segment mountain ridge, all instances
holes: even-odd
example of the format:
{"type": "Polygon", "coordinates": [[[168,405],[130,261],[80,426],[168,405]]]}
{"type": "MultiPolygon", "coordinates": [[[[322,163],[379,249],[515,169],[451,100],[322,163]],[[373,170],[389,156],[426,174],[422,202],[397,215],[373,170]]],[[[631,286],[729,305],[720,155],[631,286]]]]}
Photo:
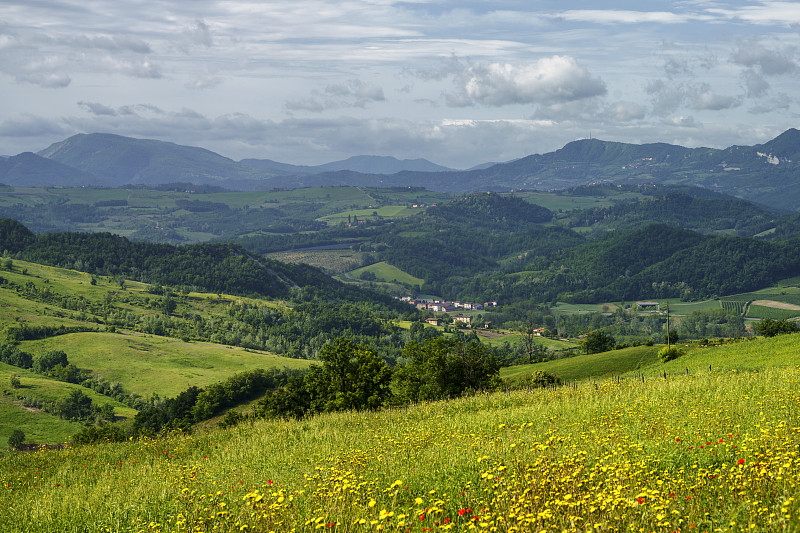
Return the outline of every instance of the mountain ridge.
{"type": "MultiPolygon", "coordinates": [[[[52,145],[36,155],[77,170],[72,172],[48,168],[39,160],[16,166],[17,183],[22,184],[27,171],[41,185],[64,186],[82,185],[115,187],[127,184],[163,184],[177,181],[224,186],[231,189],[252,190],[334,185],[389,187],[423,186],[431,190],[444,192],[503,191],[518,189],[556,190],[600,182],[627,184],[644,183],[694,185],[785,210],[796,211],[800,202],[800,131],[793,128],[762,144],[723,148],[690,148],[664,143],[633,144],[595,139],[575,140],[552,152],[531,155],[507,162],[465,170],[434,170],[439,166],[424,160],[401,160],[388,156],[360,156],[313,167],[297,166],[270,160],[248,159],[238,162],[205,149],[149,139],[136,139],[109,134],[79,134],[52,145]],[[405,168],[395,172],[404,166],[422,165],[426,171],[405,168]]],[[[7,168],[11,157],[0,162],[0,168],[7,168]]]]}

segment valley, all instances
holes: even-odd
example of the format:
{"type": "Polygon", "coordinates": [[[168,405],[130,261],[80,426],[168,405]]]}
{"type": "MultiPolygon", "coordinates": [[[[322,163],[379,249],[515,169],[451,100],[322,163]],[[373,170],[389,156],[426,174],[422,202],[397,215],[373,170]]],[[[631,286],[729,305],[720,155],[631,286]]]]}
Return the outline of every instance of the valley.
{"type": "MultiPolygon", "coordinates": [[[[161,531],[382,530],[583,530],[583,523],[602,529],[748,529],[780,532],[797,524],[798,437],[797,350],[800,309],[800,219],[795,213],[690,185],[597,182],[553,191],[437,192],[418,186],[326,186],[242,192],[222,189],[217,183],[124,186],[119,188],[40,188],[6,184],[0,192],[0,438],[11,446],[0,457],[5,502],[0,521],[26,531],[161,531]],[[97,510],[103,493],[103,512],[74,513],[75,501],[97,510]],[[112,487],[126,486],[124,504],[112,487]]],[[[322,179],[306,168],[303,180],[322,179]]]]}

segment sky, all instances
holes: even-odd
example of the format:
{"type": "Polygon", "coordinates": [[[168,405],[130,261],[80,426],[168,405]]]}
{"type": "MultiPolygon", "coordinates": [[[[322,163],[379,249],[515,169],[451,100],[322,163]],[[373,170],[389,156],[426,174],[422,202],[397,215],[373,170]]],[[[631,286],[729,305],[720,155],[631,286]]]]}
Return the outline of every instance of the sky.
{"type": "Polygon", "coordinates": [[[102,132],[204,147],[232,159],[257,158],[296,164],[319,164],[358,155],[387,155],[399,158],[424,158],[455,169],[553,151],[573,140],[591,137],[629,143],[664,142],[686,146],[722,147],[763,143],[800,122],[800,2],[764,1],[684,1],[418,0],[276,1],[211,0],[0,0],[0,155],[40,150],[73,134],[102,132]]]}

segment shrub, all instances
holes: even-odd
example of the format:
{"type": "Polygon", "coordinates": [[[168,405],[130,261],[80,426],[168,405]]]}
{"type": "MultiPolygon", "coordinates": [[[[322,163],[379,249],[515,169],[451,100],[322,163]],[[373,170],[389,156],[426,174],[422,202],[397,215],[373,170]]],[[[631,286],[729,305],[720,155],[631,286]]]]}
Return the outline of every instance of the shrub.
{"type": "Polygon", "coordinates": [[[531,376],[530,380],[532,387],[543,388],[547,387],[551,385],[556,385],[560,383],[560,379],[556,376],[546,371],[538,370],[533,374],[531,376]]]}
{"type": "Polygon", "coordinates": [[[663,363],[676,359],[685,353],[674,346],[662,348],[658,353],[659,360],[663,363]]]}
{"type": "Polygon", "coordinates": [[[8,440],[8,445],[12,448],[17,449],[23,445],[25,440],[25,436],[24,432],[18,429],[12,430],[12,432],[8,440]]]}

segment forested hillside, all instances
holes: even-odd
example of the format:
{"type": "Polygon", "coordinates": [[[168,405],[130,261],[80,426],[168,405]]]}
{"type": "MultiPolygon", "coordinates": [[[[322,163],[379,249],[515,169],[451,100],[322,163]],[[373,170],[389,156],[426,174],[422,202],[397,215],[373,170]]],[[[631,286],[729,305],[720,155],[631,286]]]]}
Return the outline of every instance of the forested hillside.
{"type": "Polygon", "coordinates": [[[318,270],[303,264],[289,265],[257,256],[234,244],[199,244],[180,247],[172,245],[130,241],[124,238],[106,233],[56,233],[35,235],[13,219],[1,219],[0,226],[0,248],[15,253],[18,257],[39,263],[85,271],[93,274],[117,276],[122,281],[127,278],[147,283],[189,287],[207,291],[278,298],[287,298],[294,293],[353,300],[380,301],[382,305],[397,308],[399,304],[392,299],[340,284],[318,270]]]}

